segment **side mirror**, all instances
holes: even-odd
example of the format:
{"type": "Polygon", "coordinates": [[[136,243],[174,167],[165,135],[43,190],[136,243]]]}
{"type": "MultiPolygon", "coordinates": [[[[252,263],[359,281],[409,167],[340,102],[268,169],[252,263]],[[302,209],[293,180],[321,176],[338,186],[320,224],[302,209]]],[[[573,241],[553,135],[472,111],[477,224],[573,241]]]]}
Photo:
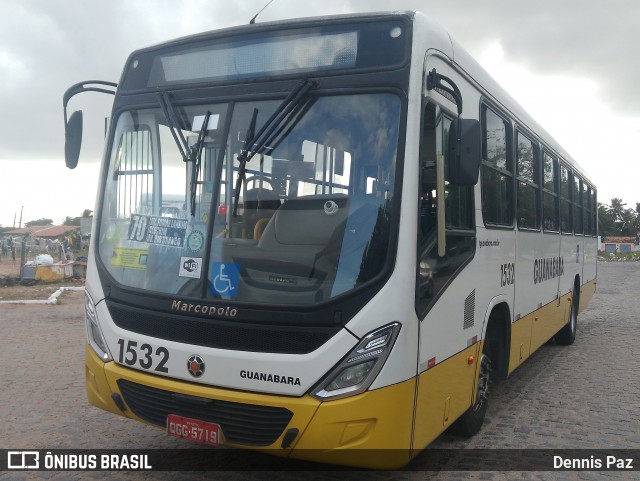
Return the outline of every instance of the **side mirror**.
{"type": "Polygon", "coordinates": [[[75,111],[70,117],[65,126],[65,161],[66,165],[69,169],[73,169],[77,166],[79,158],[82,141],[83,119],[82,111],[75,111]]]}
{"type": "Polygon", "coordinates": [[[447,155],[447,162],[448,166],[447,179],[451,185],[468,186],[472,186],[477,184],[481,162],[481,130],[479,121],[472,119],[464,119],[460,118],[452,121],[449,133],[447,155]]]}
{"type": "Polygon", "coordinates": [[[77,166],[82,141],[83,119],[81,111],[75,111],[67,121],[67,106],[70,99],[77,94],[90,91],[115,95],[116,83],[96,80],[87,80],[73,85],[64,92],[63,99],[63,106],[65,125],[65,163],[68,168],[73,169],[77,166]]]}

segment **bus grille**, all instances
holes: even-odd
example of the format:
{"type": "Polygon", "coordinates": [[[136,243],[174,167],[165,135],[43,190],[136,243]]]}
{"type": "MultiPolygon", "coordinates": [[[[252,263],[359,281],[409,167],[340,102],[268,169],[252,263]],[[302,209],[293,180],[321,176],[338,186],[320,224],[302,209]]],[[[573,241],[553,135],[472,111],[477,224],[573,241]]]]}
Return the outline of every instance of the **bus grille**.
{"type": "Polygon", "coordinates": [[[127,405],[139,418],[160,426],[166,426],[166,418],[169,413],[213,423],[220,425],[225,438],[229,443],[254,446],[267,446],[273,444],[280,436],[293,416],[292,412],[284,408],[238,403],[185,395],[146,386],[120,379],[117,383],[127,405]]]}

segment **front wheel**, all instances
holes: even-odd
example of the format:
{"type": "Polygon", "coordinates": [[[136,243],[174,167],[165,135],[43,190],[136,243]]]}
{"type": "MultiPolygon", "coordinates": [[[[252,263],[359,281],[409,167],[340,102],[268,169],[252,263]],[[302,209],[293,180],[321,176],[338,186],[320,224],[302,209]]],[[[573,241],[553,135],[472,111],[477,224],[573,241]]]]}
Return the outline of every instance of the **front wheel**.
{"type": "Polygon", "coordinates": [[[488,353],[487,345],[485,341],[485,346],[481,355],[478,379],[475,403],[458,419],[454,425],[455,432],[467,436],[473,436],[479,431],[484,421],[488,405],[488,396],[491,370],[490,367],[491,362],[488,353]]]}

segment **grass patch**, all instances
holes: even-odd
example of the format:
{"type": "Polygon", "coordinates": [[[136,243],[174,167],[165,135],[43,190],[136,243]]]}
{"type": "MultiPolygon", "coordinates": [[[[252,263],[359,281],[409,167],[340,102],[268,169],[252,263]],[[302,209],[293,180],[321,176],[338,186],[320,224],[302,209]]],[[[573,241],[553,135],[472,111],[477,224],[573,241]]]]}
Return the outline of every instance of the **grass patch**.
{"type": "Polygon", "coordinates": [[[612,253],[598,252],[597,257],[597,261],[608,262],[640,262],[640,250],[635,252],[625,253],[612,253]]]}

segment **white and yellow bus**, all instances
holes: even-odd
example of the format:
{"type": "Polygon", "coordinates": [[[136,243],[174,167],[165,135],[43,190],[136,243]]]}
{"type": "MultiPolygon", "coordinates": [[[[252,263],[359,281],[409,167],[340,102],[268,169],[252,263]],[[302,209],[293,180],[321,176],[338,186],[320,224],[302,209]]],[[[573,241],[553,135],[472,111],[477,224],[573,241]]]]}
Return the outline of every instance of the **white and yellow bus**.
{"type": "Polygon", "coordinates": [[[86,381],[89,401],[99,408],[165,429],[168,434],[211,444],[266,451],[287,457],[375,468],[403,466],[451,425],[468,436],[480,430],[487,407],[490,378],[505,378],[549,339],[564,346],[575,341],[577,317],[596,290],[596,188],[578,164],[437,24],[416,11],[303,19],[241,26],[188,37],[133,52],[118,83],[86,82],[71,87],[64,96],[67,165],[73,169],[78,160],[82,127],[81,111],[67,117],[67,103],[77,92],[100,91],[115,94],[101,173],[86,285],[86,381]]]}

